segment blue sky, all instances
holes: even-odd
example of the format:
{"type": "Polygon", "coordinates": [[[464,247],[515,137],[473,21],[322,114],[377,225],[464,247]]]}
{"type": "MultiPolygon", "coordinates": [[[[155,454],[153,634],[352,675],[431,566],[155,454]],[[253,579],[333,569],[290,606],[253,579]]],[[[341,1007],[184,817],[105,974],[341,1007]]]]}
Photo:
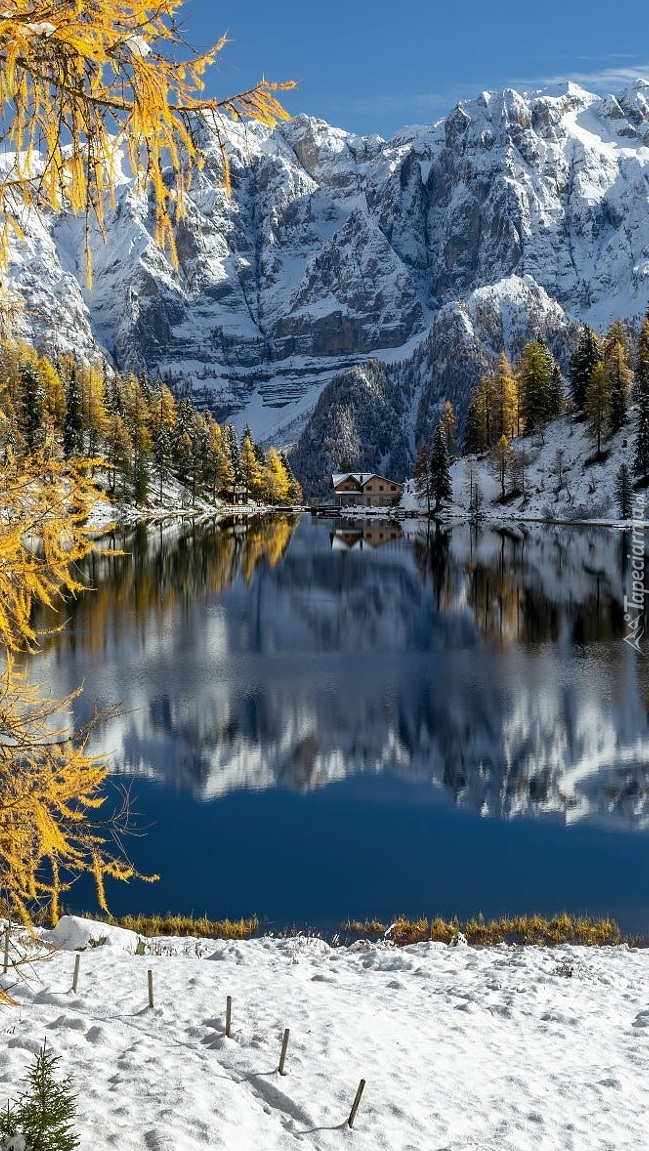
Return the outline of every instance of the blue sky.
{"type": "Polygon", "coordinates": [[[231,41],[209,83],[211,93],[225,95],[253,83],[263,73],[270,79],[299,79],[299,91],[286,97],[285,104],[292,113],[304,111],[352,131],[388,136],[405,124],[429,122],[445,114],[458,99],[475,95],[485,88],[536,88],[557,78],[572,78],[594,91],[617,91],[635,75],[649,76],[649,6],[645,0],[629,0],[618,6],[598,0],[545,0],[543,4],[526,5],[512,0],[447,0],[404,0],[401,4],[375,0],[330,0],[324,5],[302,0],[285,0],[223,6],[211,0],[187,0],[182,10],[187,38],[196,46],[207,46],[228,29],[231,41]]]}

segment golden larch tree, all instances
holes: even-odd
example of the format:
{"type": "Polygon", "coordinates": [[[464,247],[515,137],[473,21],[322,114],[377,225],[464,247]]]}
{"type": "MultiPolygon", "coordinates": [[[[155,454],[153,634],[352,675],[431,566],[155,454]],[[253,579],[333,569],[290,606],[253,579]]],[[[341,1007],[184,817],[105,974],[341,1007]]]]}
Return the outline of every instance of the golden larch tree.
{"type": "Polygon", "coordinates": [[[251,496],[256,497],[261,495],[264,488],[264,472],[255,452],[253,444],[249,436],[244,436],[241,447],[241,464],[244,482],[251,496]]]}
{"type": "MultiPolygon", "coordinates": [[[[118,150],[125,152],[141,189],[152,193],[156,237],[176,259],[173,224],[184,214],[192,170],[202,164],[199,140],[205,124],[215,133],[221,149],[224,183],[230,185],[223,127],[225,117],[249,117],[270,125],[287,115],[277,99],[277,86],[265,81],[224,100],[204,97],[204,75],[226,42],[224,37],[206,53],[195,52],[185,44],[178,24],[179,0],[3,0],[0,24],[0,273],[7,269],[11,236],[22,237],[30,210],[71,211],[85,218],[87,253],[93,223],[103,232],[106,208],[115,202],[118,150]]],[[[0,911],[29,922],[37,905],[45,901],[56,919],[60,894],[70,876],[86,870],[95,877],[100,905],[105,907],[104,876],[129,877],[133,869],[111,846],[94,817],[106,768],[88,755],[88,731],[77,732],[62,719],[71,700],[46,700],[15,661],[15,653],[36,645],[31,609],[36,600],[48,604],[81,590],[73,574],[75,564],[92,545],[85,522],[96,495],[86,465],[64,461],[47,425],[38,452],[25,456],[25,444],[12,443],[12,431],[20,422],[13,382],[21,355],[0,348],[0,359],[8,370],[0,381],[0,728],[0,911]]],[[[44,381],[47,416],[61,403],[54,378],[44,381]]],[[[110,429],[117,453],[123,450],[127,428],[110,429]]],[[[12,303],[0,286],[0,315],[10,315],[12,303]]],[[[89,396],[95,408],[99,389],[92,386],[89,396]]]]}
{"type": "Polygon", "coordinates": [[[50,452],[49,448],[21,462],[10,454],[0,474],[0,504],[3,510],[0,553],[0,911],[29,922],[35,908],[45,903],[56,920],[60,895],[72,875],[85,871],[95,876],[100,905],[105,907],[104,876],[127,877],[134,872],[128,863],[113,854],[109,846],[113,828],[104,835],[94,823],[93,814],[102,802],[99,792],[107,767],[87,754],[89,728],[75,732],[65,718],[73,696],[61,701],[43,695],[28,677],[26,666],[16,663],[16,653],[33,649],[37,640],[31,613],[35,600],[51,606],[82,589],[72,570],[93,544],[85,521],[97,494],[88,476],[88,464],[71,465],[50,452]]]}
{"type": "Polygon", "coordinates": [[[287,501],[290,488],[289,478],[281,459],[275,448],[271,446],[268,450],[264,472],[264,484],[268,500],[272,504],[281,504],[287,501]]]}
{"type": "Polygon", "coordinates": [[[223,127],[225,117],[251,118],[270,125],[287,116],[276,95],[278,88],[291,88],[262,80],[252,88],[221,99],[204,97],[204,75],[226,43],[225,35],[207,52],[194,52],[184,42],[178,22],[181,0],[5,0],[0,15],[0,138],[4,151],[0,190],[0,266],[6,264],[11,230],[21,235],[26,208],[67,209],[85,216],[87,242],[93,218],[103,231],[106,202],[112,203],[118,173],[115,161],[116,144],[124,149],[143,190],[148,184],[153,194],[156,238],[175,255],[173,220],[183,216],[192,170],[201,165],[200,130],[205,123],[215,133],[221,150],[225,185],[230,183],[223,127]]]}

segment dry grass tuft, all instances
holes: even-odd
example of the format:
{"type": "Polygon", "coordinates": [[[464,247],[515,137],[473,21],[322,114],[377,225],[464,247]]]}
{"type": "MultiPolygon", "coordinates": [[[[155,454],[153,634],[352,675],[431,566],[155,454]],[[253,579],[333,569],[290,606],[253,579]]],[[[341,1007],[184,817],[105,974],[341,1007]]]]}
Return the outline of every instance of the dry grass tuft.
{"type": "Polygon", "coordinates": [[[390,927],[378,920],[350,920],[343,925],[343,929],[356,937],[387,936],[399,947],[428,941],[449,943],[461,933],[469,944],[477,946],[490,946],[503,943],[544,945],[573,944],[592,946],[614,945],[633,941],[624,939],[616,922],[609,918],[597,919],[585,916],[571,916],[564,912],[549,919],[538,915],[504,917],[486,922],[481,914],[462,923],[457,918],[447,921],[440,917],[412,920],[400,915],[390,927]]]}
{"type": "Polygon", "coordinates": [[[148,938],[162,936],[231,939],[245,939],[257,934],[259,922],[256,916],[245,919],[216,921],[203,917],[172,915],[127,915],[113,921],[117,926],[136,932],[140,936],[148,938]]]}

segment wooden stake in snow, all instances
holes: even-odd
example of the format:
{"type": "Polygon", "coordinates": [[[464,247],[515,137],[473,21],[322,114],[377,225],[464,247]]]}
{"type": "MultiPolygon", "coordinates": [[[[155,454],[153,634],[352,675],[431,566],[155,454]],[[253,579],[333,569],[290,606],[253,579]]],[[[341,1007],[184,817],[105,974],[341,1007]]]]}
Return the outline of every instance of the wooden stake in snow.
{"type": "Polygon", "coordinates": [[[148,979],[148,1000],[149,1008],[154,1008],[153,989],[153,973],[150,968],[147,973],[148,979]]]}
{"type": "Polygon", "coordinates": [[[72,990],[75,994],[77,991],[78,979],[80,963],[80,955],[78,952],[75,957],[74,969],[73,976],[72,986],[72,990]]]}
{"type": "Polygon", "coordinates": [[[10,929],[8,924],[5,929],[4,937],[4,957],[3,972],[7,974],[9,963],[9,951],[10,929]]]}
{"type": "Polygon", "coordinates": [[[226,1020],[225,1031],[226,1037],[231,1038],[231,1024],[232,1002],[232,997],[228,994],[226,1001],[226,1020]]]}
{"type": "Polygon", "coordinates": [[[281,1051],[278,1070],[280,1075],[285,1075],[284,1066],[290,1032],[288,1028],[284,1030],[281,1051]]]}
{"type": "Polygon", "coordinates": [[[360,1102],[365,1085],[365,1080],[361,1078],[357,1091],[348,1120],[348,1124],[349,1128],[352,1128],[353,1124],[360,1102]]]}

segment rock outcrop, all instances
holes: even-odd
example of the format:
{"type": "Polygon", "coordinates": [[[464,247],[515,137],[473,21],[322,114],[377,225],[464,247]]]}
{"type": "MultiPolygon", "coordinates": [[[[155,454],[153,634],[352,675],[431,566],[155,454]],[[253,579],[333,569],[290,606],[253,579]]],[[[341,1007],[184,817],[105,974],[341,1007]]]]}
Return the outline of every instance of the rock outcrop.
{"type": "Polygon", "coordinates": [[[639,80],[617,96],[597,97],[570,83],[528,96],[509,90],[464,101],[434,126],[407,129],[388,140],[359,137],[302,115],[275,130],[253,124],[227,127],[234,191],[229,199],[223,189],[220,153],[213,137],[204,136],[205,167],[194,180],[187,218],[177,224],[178,269],[154,244],[148,204],[125,169],[107,225],[107,244],[94,240],[94,288],[84,286],[83,222],[64,216],[55,220],[29,216],[25,239],[15,250],[10,279],[27,304],[22,323],[26,336],[90,352],[98,346],[122,369],[159,373],[173,382],[191,382],[220,418],[248,419],[256,435],[295,443],[323,389],[335,375],[369,359],[383,361],[392,387],[404,394],[402,434],[411,442],[430,423],[445,395],[462,408],[469,389],[503,346],[512,357],[540,329],[565,367],[574,323],[585,320],[599,328],[616,316],[639,319],[649,303],[649,83],[639,80]]]}

